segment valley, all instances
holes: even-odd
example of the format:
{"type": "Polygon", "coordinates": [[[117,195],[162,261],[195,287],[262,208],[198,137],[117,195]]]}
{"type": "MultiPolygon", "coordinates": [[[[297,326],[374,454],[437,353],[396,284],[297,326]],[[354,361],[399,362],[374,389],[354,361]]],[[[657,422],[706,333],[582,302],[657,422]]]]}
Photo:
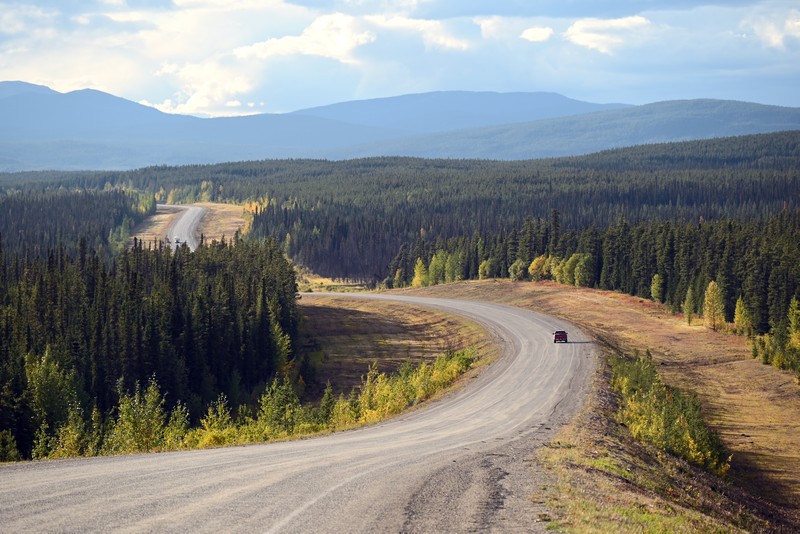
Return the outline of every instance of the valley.
{"type": "MultiPolygon", "coordinates": [[[[794,414],[800,411],[795,381],[789,376],[752,358],[745,339],[731,334],[709,332],[701,324],[687,325],[683,316],[672,313],[662,305],[617,293],[565,286],[546,282],[524,283],[492,280],[480,282],[449,284],[399,293],[502,303],[547,313],[575,322],[613,350],[628,353],[651,351],[662,374],[669,383],[699,394],[712,427],[718,431],[733,458],[730,476],[734,483],[768,502],[766,507],[755,506],[744,497],[725,502],[704,521],[725,521],[726,507],[745,506],[754,516],[753,521],[765,521],[774,513],[776,524],[793,524],[800,515],[800,479],[793,474],[800,472],[800,444],[793,441],[799,434],[794,414]]],[[[301,301],[301,307],[326,355],[337,355],[320,369],[337,369],[330,377],[325,370],[320,376],[322,381],[334,380],[342,391],[358,383],[358,374],[374,360],[383,369],[396,369],[399,363],[420,350],[437,352],[463,346],[464,341],[449,341],[445,332],[455,332],[453,323],[439,332],[436,323],[449,322],[445,317],[433,318],[424,310],[357,298],[307,294],[301,301]],[[404,336],[417,331],[426,333],[413,350],[404,336]],[[421,317],[429,321],[415,327],[421,317]]],[[[623,493],[620,507],[633,506],[639,497],[623,493]]],[[[471,326],[474,333],[467,344],[487,343],[471,326]]],[[[690,501],[685,512],[687,518],[697,512],[690,501]]],[[[699,489],[713,499],[713,488],[699,489]]],[[[565,435],[575,430],[564,430],[554,441],[565,435]]],[[[570,474],[570,467],[557,466],[570,474]]]]}
{"type": "MultiPolygon", "coordinates": [[[[345,161],[271,160],[116,171],[1,173],[0,218],[0,356],[0,459],[60,460],[3,466],[0,476],[37,477],[43,463],[65,478],[79,455],[83,466],[108,466],[124,481],[141,457],[128,454],[161,451],[146,482],[165,491],[154,501],[135,501],[157,512],[146,517],[96,497],[96,506],[114,508],[144,530],[217,519],[199,512],[184,487],[200,486],[202,506],[229,508],[236,524],[265,520],[280,530],[302,530],[302,519],[322,514],[332,530],[345,528],[333,511],[345,506],[354,529],[375,529],[381,520],[401,530],[442,530],[447,520],[462,530],[500,525],[523,529],[651,526],[658,531],[790,530],[799,524],[795,427],[800,330],[797,188],[798,132],[779,133],[634,147],[572,158],[514,161],[371,158],[345,161]],[[670,419],[648,418],[686,446],[681,449],[641,437],[621,412],[638,407],[636,377],[618,377],[621,362],[651,366],[661,395],[679,400],[670,419]],[[225,458],[216,473],[229,493],[247,500],[272,492],[311,496],[258,515],[241,511],[206,481],[214,458],[225,458]],[[152,246],[157,240],[203,236],[195,249],[152,246]],[[277,477],[234,484],[245,468],[241,460],[277,477]],[[387,508],[372,509],[353,494],[386,495],[387,508]],[[320,449],[334,453],[316,472],[307,466],[320,449]],[[173,226],[187,210],[198,214],[182,231],[173,226]],[[192,473],[171,483],[157,473],[176,470],[192,473]],[[554,329],[568,330],[570,343],[552,344],[554,329]],[[410,459],[423,445],[432,447],[418,466],[410,459]],[[506,374],[519,358],[532,365],[506,374]],[[323,480],[322,485],[294,485],[305,478],[323,480]],[[379,452],[389,447],[398,454],[395,462],[379,452]],[[337,450],[339,439],[359,449],[337,450]],[[479,406],[456,403],[475,396],[479,406]],[[324,294],[338,287],[348,294],[324,294]]],[[[76,490],[65,481],[47,514],[68,529],[86,526],[74,513],[76,490]]],[[[27,488],[14,508],[20,529],[36,521],[35,487],[27,488]]],[[[109,473],[99,467],[85,480],[102,488],[109,473]]],[[[134,494],[141,491],[133,480],[122,485],[134,494]]]]}
{"type": "Polygon", "coordinates": [[[54,2],[27,0],[0,6],[0,532],[518,533],[777,534],[800,531],[800,79],[800,12],[796,0],[555,2],[420,0],[347,1],[291,0],[239,2],[224,0],[54,2]]]}

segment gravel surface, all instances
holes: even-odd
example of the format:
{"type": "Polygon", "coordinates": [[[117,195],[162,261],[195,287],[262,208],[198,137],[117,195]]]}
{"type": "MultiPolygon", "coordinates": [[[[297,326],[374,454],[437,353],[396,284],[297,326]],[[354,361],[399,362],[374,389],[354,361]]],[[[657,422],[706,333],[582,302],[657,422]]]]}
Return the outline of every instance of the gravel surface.
{"type": "Polygon", "coordinates": [[[178,240],[181,243],[186,243],[190,250],[195,250],[198,245],[196,234],[196,230],[204,214],[207,210],[205,208],[197,206],[165,205],[165,207],[177,208],[184,212],[172,223],[167,231],[167,236],[172,247],[175,248],[179,247],[178,240]]]}
{"type": "Polygon", "coordinates": [[[547,510],[536,495],[547,481],[531,457],[581,406],[596,359],[596,348],[585,335],[566,322],[529,311],[490,303],[414,297],[367,295],[371,298],[388,298],[455,311],[484,324],[503,345],[503,356],[460,390],[411,413],[368,428],[299,441],[211,450],[14,464],[0,467],[0,532],[170,531],[303,532],[528,532],[545,530],[547,510]],[[553,344],[551,332],[556,329],[569,330],[571,343],[553,344]]]}

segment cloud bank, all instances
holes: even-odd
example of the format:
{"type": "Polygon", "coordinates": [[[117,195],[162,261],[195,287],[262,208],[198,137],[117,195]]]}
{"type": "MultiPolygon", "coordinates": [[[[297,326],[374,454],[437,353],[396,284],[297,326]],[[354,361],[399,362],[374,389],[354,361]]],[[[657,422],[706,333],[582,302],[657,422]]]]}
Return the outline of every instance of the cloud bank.
{"type": "Polygon", "coordinates": [[[595,102],[614,101],[638,103],[681,98],[713,97],[800,106],[800,10],[793,1],[734,0],[726,3],[682,0],[641,2],[622,0],[601,3],[587,0],[564,1],[398,0],[66,0],[0,2],[0,80],[25,80],[63,91],[92,87],[173,112],[208,116],[290,110],[339,101],[435,90],[552,91],[595,102]]]}

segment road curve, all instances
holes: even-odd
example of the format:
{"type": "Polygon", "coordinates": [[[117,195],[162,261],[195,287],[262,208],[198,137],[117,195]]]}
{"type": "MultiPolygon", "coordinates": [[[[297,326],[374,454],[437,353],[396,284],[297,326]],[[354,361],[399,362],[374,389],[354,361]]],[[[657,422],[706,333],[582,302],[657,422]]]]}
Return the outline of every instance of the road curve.
{"type": "Polygon", "coordinates": [[[357,298],[386,298],[458,312],[485,325],[503,344],[503,355],[463,388],[419,410],[368,428],[299,441],[200,451],[11,464],[0,467],[0,531],[122,531],[397,532],[530,531],[545,528],[535,523],[538,504],[531,497],[542,483],[530,455],[579,409],[595,360],[595,346],[582,333],[564,321],[517,308],[481,302],[359,294],[357,298]],[[550,333],[555,329],[570,330],[571,344],[553,344],[550,333]]]}
{"type": "Polygon", "coordinates": [[[199,206],[183,205],[171,205],[167,204],[163,207],[183,210],[182,214],[172,222],[167,231],[167,235],[168,241],[174,249],[182,243],[186,243],[190,250],[195,250],[198,245],[197,235],[196,229],[207,209],[199,206]]]}

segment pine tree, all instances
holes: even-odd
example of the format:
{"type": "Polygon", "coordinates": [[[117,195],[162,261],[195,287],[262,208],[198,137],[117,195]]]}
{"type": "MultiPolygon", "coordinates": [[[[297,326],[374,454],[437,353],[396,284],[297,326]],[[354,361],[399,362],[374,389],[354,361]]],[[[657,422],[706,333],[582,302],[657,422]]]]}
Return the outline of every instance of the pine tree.
{"type": "Polygon", "coordinates": [[[693,290],[691,286],[687,290],[683,305],[683,311],[688,325],[691,325],[695,306],[693,290]]]}
{"type": "Polygon", "coordinates": [[[719,330],[725,327],[725,315],[723,295],[718,285],[712,280],[707,287],[704,297],[704,304],[703,308],[704,322],[705,326],[713,330],[719,330]]]}
{"type": "Polygon", "coordinates": [[[788,322],[789,336],[788,343],[790,347],[795,349],[800,350],[800,303],[795,295],[790,302],[788,314],[788,322]]]}

